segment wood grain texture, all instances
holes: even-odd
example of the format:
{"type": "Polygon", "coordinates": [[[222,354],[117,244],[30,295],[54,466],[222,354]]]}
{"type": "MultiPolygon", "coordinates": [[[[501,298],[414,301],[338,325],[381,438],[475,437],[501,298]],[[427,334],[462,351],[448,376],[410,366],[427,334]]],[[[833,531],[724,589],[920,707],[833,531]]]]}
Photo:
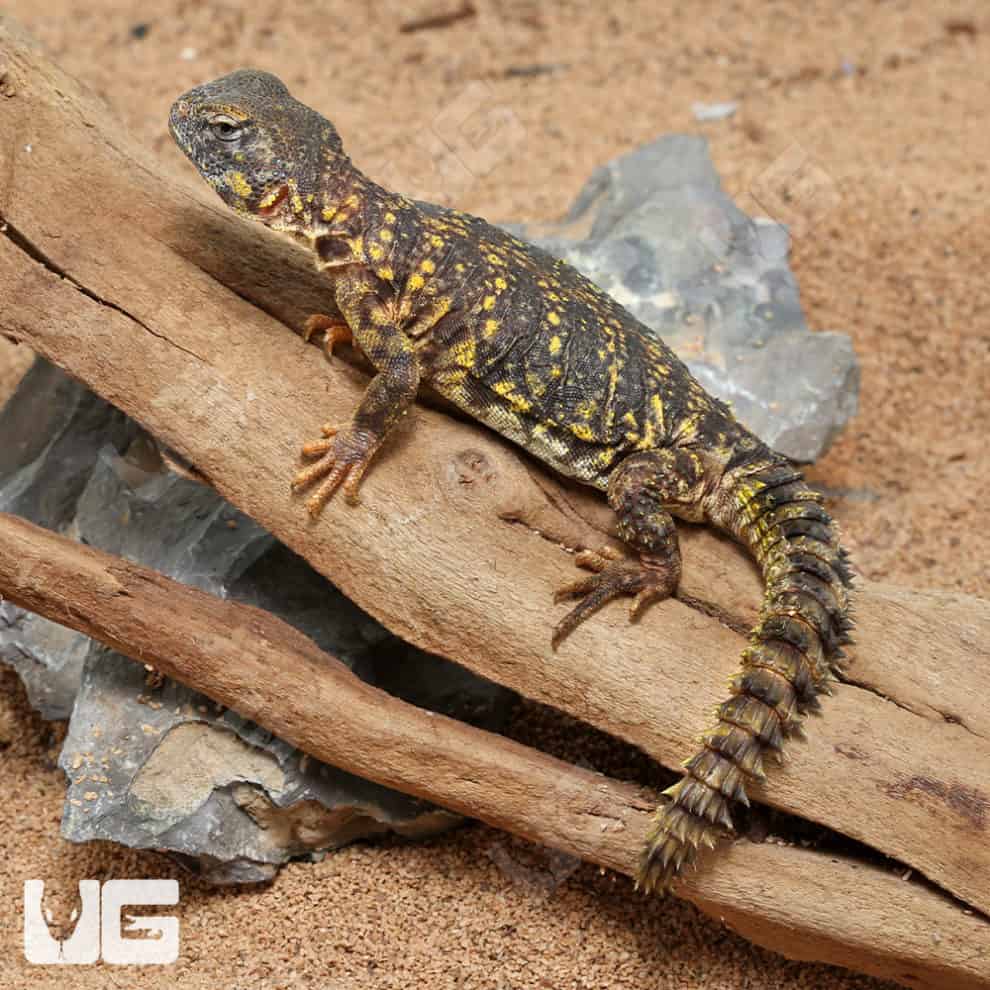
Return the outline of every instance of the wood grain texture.
{"type": "MultiPolygon", "coordinates": [[[[678,599],[652,607],[638,625],[628,625],[622,604],[612,605],[574,633],[556,654],[550,650],[551,590],[574,573],[565,548],[599,544],[611,525],[607,508],[591,494],[566,487],[494,435],[422,407],[379,458],[363,487],[361,508],[334,502],[315,523],[288,489],[301,443],[316,436],[323,421],[347,421],[367,379],[341,360],[332,365],[288,330],[320,307],[320,281],[296,247],[227,213],[188,169],[179,180],[126,138],[105,107],[34,50],[10,20],[1,19],[0,50],[13,93],[0,106],[0,331],[22,340],[121,408],[190,460],[225,497],[263,524],[384,624],[407,640],[634,743],[670,767],[691,753],[711,707],[722,698],[759,600],[758,575],[739,549],[707,533],[685,529],[685,579],[678,599]]],[[[931,595],[859,583],[852,678],[808,726],[809,743],[795,746],[757,799],[866,843],[980,911],[990,913],[990,672],[990,604],[962,595],[931,595]]],[[[766,877],[768,848],[740,844],[729,854],[707,860],[723,906],[708,909],[727,916],[748,897],[766,877]]],[[[851,896],[837,870],[832,883],[817,876],[815,890],[831,890],[833,923],[851,896]]],[[[879,905],[870,938],[877,952],[889,935],[879,905]]],[[[973,958],[986,967],[990,941],[985,927],[973,958]]],[[[798,917],[798,894],[774,888],[798,917]]],[[[939,895],[910,883],[919,898],[939,895]]],[[[817,935],[806,927],[808,954],[817,935]]],[[[746,934],[761,940],[755,919],[746,934]]]]}
{"type": "MultiPolygon", "coordinates": [[[[0,593],[21,606],[94,637],[234,709],[319,759],[613,870],[632,876],[645,838],[655,795],[566,763],[499,736],[406,703],[362,682],[343,664],[272,614],[183,586],[151,570],[77,544],[10,515],[0,514],[0,593]]],[[[974,913],[964,914],[953,901],[883,868],[792,846],[738,842],[725,852],[718,869],[696,873],[682,887],[687,897],[746,936],[793,957],[855,967],[917,987],[988,987],[990,979],[986,956],[973,951],[986,936],[987,923],[974,913]]]]}

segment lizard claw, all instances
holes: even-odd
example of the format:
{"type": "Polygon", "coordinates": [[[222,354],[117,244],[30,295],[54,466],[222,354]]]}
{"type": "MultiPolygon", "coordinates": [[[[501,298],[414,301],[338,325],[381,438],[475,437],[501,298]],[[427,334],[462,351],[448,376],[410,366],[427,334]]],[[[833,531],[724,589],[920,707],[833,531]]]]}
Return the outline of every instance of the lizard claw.
{"type": "Polygon", "coordinates": [[[323,334],[323,348],[328,360],[332,360],[334,346],[339,343],[352,343],[353,339],[351,330],[347,323],[339,318],[335,318],[320,314],[313,314],[304,323],[302,336],[304,341],[308,343],[315,334],[323,334]]]}
{"type": "Polygon", "coordinates": [[[679,569],[668,566],[661,560],[646,558],[636,561],[626,560],[609,547],[596,551],[583,551],[577,555],[575,562],[595,573],[563,586],[554,595],[555,603],[571,598],[580,598],[579,603],[554,628],[551,643],[554,649],[576,626],[610,600],[621,595],[634,596],[629,611],[631,620],[636,618],[650,601],[670,596],[676,586],[679,569]]]}
{"type": "Polygon", "coordinates": [[[296,475],[291,484],[293,491],[302,490],[317,481],[323,482],[306,503],[308,511],[315,518],[341,485],[348,504],[355,505],[360,501],[358,493],[361,480],[370,463],[379,444],[375,438],[366,432],[356,430],[352,427],[339,430],[326,425],[323,429],[324,438],[302,446],[302,455],[307,458],[318,458],[313,464],[296,475]]]}

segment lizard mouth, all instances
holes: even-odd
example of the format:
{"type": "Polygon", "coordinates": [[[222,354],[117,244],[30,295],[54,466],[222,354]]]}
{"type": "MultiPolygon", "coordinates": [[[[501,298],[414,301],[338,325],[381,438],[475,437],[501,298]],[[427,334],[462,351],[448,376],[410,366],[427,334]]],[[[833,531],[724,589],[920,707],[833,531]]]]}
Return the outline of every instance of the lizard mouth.
{"type": "Polygon", "coordinates": [[[289,185],[281,185],[274,194],[267,195],[263,201],[264,205],[258,207],[257,214],[262,217],[269,218],[274,215],[285,201],[289,195],[289,185]]]}

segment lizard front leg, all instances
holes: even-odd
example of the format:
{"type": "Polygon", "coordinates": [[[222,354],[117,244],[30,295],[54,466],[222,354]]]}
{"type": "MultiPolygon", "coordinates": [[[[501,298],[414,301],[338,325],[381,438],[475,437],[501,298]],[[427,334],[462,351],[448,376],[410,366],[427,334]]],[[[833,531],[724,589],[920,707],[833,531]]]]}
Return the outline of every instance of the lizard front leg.
{"type": "Polygon", "coordinates": [[[555,649],[562,639],[587,617],[613,598],[623,595],[633,596],[629,618],[634,619],[650,601],[666,598],[673,594],[681,575],[681,558],[677,533],[670,509],[676,507],[679,515],[689,519],[698,516],[705,480],[705,469],[701,459],[691,452],[666,448],[631,455],[616,468],[609,482],[608,501],[617,516],[619,534],[623,541],[638,553],[638,560],[629,560],[608,549],[596,552],[584,551],[577,555],[577,564],[596,572],[557,590],[555,601],[579,597],[579,604],[556,625],[551,639],[555,649]]]}
{"type": "Polygon", "coordinates": [[[315,463],[297,474],[291,485],[295,491],[322,480],[322,484],[306,503],[310,513],[316,516],[341,485],[348,502],[357,503],[360,482],[371,461],[390,430],[413,404],[420,380],[420,366],[409,339],[394,322],[393,308],[382,301],[376,284],[368,276],[359,275],[351,278],[341,278],[335,287],[338,307],[354,338],[377,370],[350,424],[342,428],[328,425],[323,428],[324,438],[305,445],[302,450],[304,457],[317,458],[315,463]]]}

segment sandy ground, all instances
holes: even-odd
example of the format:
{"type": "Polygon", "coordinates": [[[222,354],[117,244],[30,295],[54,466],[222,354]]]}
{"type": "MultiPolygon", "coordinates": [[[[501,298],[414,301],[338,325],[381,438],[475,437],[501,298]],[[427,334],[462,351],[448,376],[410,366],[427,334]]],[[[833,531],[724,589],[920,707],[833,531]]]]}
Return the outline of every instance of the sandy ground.
{"type": "MultiPolygon", "coordinates": [[[[990,532],[977,513],[990,473],[985,440],[990,422],[990,241],[985,237],[990,83],[990,12],[982,2],[797,3],[538,2],[475,0],[476,13],[444,27],[399,30],[423,14],[457,9],[457,0],[396,0],[368,5],[292,0],[253,6],[169,0],[155,6],[100,0],[84,5],[48,0],[11,0],[5,9],[30,27],[67,68],[104,96],[122,122],[190,183],[196,181],[165,133],[166,108],[181,89],[242,65],[278,71],[298,96],[332,116],[358,165],[408,192],[448,202],[494,219],[551,219],[564,211],[593,167],[666,131],[705,133],[727,186],[745,208],[790,222],[795,233],[793,260],[811,325],[852,333],[863,368],[861,414],[810,475],[836,493],[832,503],[862,574],[917,587],[990,592],[990,532]],[[690,113],[693,101],[740,100],[740,112],[729,121],[699,125],[690,113]]],[[[877,982],[826,967],[799,965],[756,949],[680,902],[641,899],[624,880],[560,863],[479,825],[418,846],[396,842],[354,846],[317,864],[294,864],[269,888],[221,892],[202,888],[163,858],[102,844],[76,848],[57,837],[64,783],[54,764],[61,732],[31,715],[13,675],[0,674],[0,790],[15,797],[0,807],[0,988],[62,986],[61,972],[25,966],[19,949],[22,879],[45,877],[57,888],[56,908],[81,877],[178,876],[182,884],[182,958],[168,970],[86,967],[71,974],[78,987],[263,987],[608,988],[881,987],[877,982]]],[[[598,768],[623,760],[621,749],[574,729],[567,744],[598,768]]],[[[0,345],[0,398],[25,365],[24,351],[0,345]]]]}

